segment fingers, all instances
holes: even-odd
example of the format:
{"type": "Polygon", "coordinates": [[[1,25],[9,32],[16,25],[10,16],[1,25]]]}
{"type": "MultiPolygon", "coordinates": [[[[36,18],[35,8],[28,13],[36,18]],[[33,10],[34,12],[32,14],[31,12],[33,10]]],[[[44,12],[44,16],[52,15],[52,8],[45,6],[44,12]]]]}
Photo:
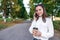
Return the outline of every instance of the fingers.
{"type": "Polygon", "coordinates": [[[41,36],[41,32],[38,31],[37,34],[37,36],[41,36]]]}
{"type": "Polygon", "coordinates": [[[33,30],[33,36],[36,36],[40,37],[41,36],[41,32],[39,31],[33,30]]]}
{"type": "Polygon", "coordinates": [[[36,36],[37,30],[33,30],[32,32],[34,33],[31,33],[35,36],[36,36]]]}

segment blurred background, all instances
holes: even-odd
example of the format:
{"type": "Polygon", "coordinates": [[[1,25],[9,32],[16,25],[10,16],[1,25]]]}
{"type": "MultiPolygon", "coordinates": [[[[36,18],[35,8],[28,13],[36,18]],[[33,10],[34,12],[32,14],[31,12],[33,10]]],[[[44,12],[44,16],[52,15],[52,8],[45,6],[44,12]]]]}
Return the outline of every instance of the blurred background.
{"type": "Polygon", "coordinates": [[[35,5],[39,4],[40,3],[44,4],[46,11],[49,17],[50,15],[52,17],[53,25],[54,23],[54,28],[59,31],[60,31],[60,0],[0,0],[0,30],[11,26],[19,23],[22,23],[27,20],[28,21],[32,20],[33,18],[34,11],[35,5]]]}

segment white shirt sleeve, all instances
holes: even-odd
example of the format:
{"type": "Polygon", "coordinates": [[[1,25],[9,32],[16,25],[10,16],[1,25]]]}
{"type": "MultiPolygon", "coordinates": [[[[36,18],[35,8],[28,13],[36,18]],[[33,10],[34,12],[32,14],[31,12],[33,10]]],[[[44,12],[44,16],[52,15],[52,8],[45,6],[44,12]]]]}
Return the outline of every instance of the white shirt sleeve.
{"type": "Polygon", "coordinates": [[[34,20],[33,20],[29,29],[29,31],[32,35],[33,26],[34,28],[34,22],[35,24],[34,20]]]}
{"type": "Polygon", "coordinates": [[[48,26],[48,32],[44,33],[43,32],[41,36],[45,38],[50,38],[54,36],[54,30],[52,20],[53,19],[49,18],[47,26],[48,26]]]}

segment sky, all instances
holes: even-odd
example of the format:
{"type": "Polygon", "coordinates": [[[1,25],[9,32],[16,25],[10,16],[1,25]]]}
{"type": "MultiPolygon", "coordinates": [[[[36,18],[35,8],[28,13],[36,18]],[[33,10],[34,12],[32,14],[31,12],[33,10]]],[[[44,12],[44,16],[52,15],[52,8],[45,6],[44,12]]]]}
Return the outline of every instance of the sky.
{"type": "Polygon", "coordinates": [[[23,0],[23,3],[26,10],[29,16],[30,9],[30,6],[28,5],[30,0],[23,0]]]}

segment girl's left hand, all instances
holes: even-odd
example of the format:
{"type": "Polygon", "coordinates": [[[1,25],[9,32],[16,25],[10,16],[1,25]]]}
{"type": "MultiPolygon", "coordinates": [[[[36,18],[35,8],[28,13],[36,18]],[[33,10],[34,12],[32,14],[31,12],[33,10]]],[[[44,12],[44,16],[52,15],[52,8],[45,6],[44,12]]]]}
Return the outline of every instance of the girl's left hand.
{"type": "Polygon", "coordinates": [[[35,34],[39,37],[41,36],[41,32],[39,31],[35,34]]]}

